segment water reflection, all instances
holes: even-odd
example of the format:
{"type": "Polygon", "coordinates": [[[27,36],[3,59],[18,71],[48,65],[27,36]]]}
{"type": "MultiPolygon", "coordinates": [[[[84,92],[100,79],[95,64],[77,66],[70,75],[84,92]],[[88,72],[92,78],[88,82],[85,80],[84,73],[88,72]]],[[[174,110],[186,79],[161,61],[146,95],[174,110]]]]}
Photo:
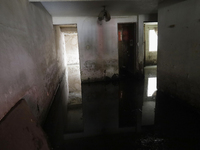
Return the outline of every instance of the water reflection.
{"type": "Polygon", "coordinates": [[[144,93],[143,97],[142,114],[142,126],[147,126],[154,125],[155,106],[156,93],[157,89],[157,66],[147,66],[149,67],[145,67],[144,72],[145,70],[145,76],[144,93]]]}
{"type": "Polygon", "coordinates": [[[132,78],[124,79],[119,81],[98,83],[82,84],[82,99],[83,103],[77,106],[73,106],[69,105],[68,108],[67,114],[65,119],[67,119],[65,129],[65,138],[67,139],[79,137],[84,137],[105,134],[115,133],[119,133],[127,131],[140,131],[142,126],[153,125],[154,123],[154,118],[155,98],[154,100],[155,95],[151,96],[146,95],[151,87],[151,91],[155,92],[156,84],[156,66],[152,67],[145,68],[145,80],[136,80],[132,78]],[[155,85],[152,90],[152,87],[148,85],[151,84],[155,85]],[[150,83],[148,79],[153,79],[150,83]],[[154,76],[154,78],[151,77],[154,76]]]}
{"type": "Polygon", "coordinates": [[[187,107],[180,105],[179,101],[172,98],[159,92],[153,92],[152,96],[148,96],[148,82],[149,78],[156,78],[156,66],[145,68],[145,80],[136,80],[131,78],[115,82],[83,84],[82,87],[82,103],[75,107],[67,106],[64,102],[63,96],[65,92],[63,91],[65,86],[62,85],[54,102],[45,125],[45,130],[47,133],[54,149],[76,149],[80,148],[85,149],[165,149],[186,149],[198,149],[200,146],[200,128],[199,130],[200,122],[199,115],[196,114],[187,107]]]}

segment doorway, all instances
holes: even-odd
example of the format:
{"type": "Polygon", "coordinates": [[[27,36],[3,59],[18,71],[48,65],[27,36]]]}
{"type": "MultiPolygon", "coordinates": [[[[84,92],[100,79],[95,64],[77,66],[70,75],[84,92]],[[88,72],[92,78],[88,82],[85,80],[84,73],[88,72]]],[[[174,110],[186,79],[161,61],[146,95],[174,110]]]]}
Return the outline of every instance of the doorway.
{"type": "Polygon", "coordinates": [[[69,89],[68,102],[66,115],[65,122],[65,133],[72,133],[83,132],[83,119],[81,119],[83,115],[82,106],[81,84],[80,67],[79,55],[78,36],[77,27],[76,23],[71,25],[67,25],[61,26],[61,31],[64,35],[65,47],[66,55],[67,69],[66,67],[68,74],[68,83],[69,89]]]}
{"type": "Polygon", "coordinates": [[[77,25],[73,24],[75,25],[69,25],[61,26],[61,31],[64,35],[65,42],[65,46],[67,65],[68,75],[69,93],[69,97],[70,103],[80,103],[81,101],[81,87],[80,68],[79,55],[78,40],[77,25]]]}
{"type": "Polygon", "coordinates": [[[136,23],[118,23],[118,52],[119,58],[118,56],[119,62],[119,74],[120,78],[123,77],[127,76],[131,76],[135,74],[136,66],[135,68],[136,60],[136,23]]]}
{"type": "Polygon", "coordinates": [[[128,97],[131,97],[133,91],[130,92],[129,89],[132,89],[133,83],[132,85],[132,80],[126,80],[127,78],[132,79],[132,78],[135,74],[136,67],[136,23],[118,23],[118,51],[119,71],[119,76],[121,80],[120,79],[119,91],[120,89],[119,109],[119,127],[122,128],[130,128],[135,126],[136,124],[136,120],[134,117],[136,114],[133,107],[136,101],[134,101],[128,97]]]}
{"type": "Polygon", "coordinates": [[[145,30],[144,34],[145,40],[144,39],[145,43],[145,66],[148,66],[157,65],[157,57],[158,41],[158,23],[156,22],[152,22],[150,23],[144,23],[144,32],[145,30]]]}
{"type": "Polygon", "coordinates": [[[156,22],[147,22],[149,23],[144,23],[144,46],[145,44],[144,51],[145,56],[144,59],[144,70],[145,74],[144,89],[146,89],[144,92],[144,98],[142,110],[143,110],[142,119],[142,124],[145,125],[149,125],[154,124],[154,111],[152,111],[155,107],[155,99],[157,91],[157,61],[158,41],[158,23],[156,22]]]}

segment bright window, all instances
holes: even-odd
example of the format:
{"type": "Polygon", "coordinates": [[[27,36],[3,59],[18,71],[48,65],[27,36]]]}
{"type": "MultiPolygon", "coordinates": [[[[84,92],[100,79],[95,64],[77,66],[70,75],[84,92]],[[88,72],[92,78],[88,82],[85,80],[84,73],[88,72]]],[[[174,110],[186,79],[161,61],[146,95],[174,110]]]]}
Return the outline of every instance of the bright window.
{"type": "Polygon", "coordinates": [[[152,51],[157,51],[158,39],[158,38],[157,34],[155,30],[149,30],[149,51],[154,52],[152,51]]]}

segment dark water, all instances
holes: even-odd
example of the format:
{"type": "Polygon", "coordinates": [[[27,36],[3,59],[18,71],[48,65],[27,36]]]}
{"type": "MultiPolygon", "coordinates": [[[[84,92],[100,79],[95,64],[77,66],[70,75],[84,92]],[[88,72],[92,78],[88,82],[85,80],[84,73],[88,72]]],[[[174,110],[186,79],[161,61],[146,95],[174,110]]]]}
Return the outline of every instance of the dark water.
{"type": "Polygon", "coordinates": [[[149,150],[170,149],[200,149],[200,116],[188,106],[173,98],[158,91],[153,90],[151,94],[147,89],[154,89],[149,87],[149,83],[156,80],[156,67],[150,67],[145,69],[145,78],[142,80],[136,80],[132,78],[125,78],[121,80],[98,83],[82,84],[82,103],[79,103],[71,105],[66,105],[66,101],[62,99],[64,92],[64,86],[61,87],[53,104],[46,122],[44,128],[48,136],[53,149],[75,150],[82,149],[86,150],[95,149],[125,150],[129,149],[133,150],[136,149],[141,150],[145,149],[149,150]]]}

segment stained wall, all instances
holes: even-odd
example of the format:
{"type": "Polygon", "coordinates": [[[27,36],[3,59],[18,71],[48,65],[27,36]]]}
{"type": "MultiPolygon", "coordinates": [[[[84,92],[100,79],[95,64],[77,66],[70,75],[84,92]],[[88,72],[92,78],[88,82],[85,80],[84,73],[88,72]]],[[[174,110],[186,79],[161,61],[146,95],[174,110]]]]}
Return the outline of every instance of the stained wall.
{"type": "Polygon", "coordinates": [[[53,21],[54,25],[59,24],[63,25],[68,24],[77,24],[78,35],[79,49],[80,66],[81,72],[81,78],[82,82],[86,82],[99,81],[103,80],[107,77],[111,78],[114,74],[118,74],[118,40],[117,23],[124,23],[137,22],[137,16],[131,16],[129,17],[114,17],[108,22],[103,21],[100,25],[97,21],[97,17],[53,17],[53,21]]]}
{"type": "Polygon", "coordinates": [[[194,106],[200,109],[200,103],[199,99],[200,95],[200,72],[199,68],[200,62],[200,35],[198,31],[200,30],[200,16],[199,18],[200,10],[200,1],[196,0],[192,0],[188,1],[185,1],[174,4],[170,4],[164,3],[160,4],[158,14],[158,38],[159,36],[158,43],[158,89],[184,100],[194,106]]]}
{"type": "Polygon", "coordinates": [[[0,0],[0,67],[1,71],[0,76],[0,119],[2,119],[6,114],[21,98],[25,99],[35,117],[42,123],[44,120],[56,89],[59,81],[61,78],[64,71],[62,56],[61,57],[62,52],[55,48],[54,30],[51,16],[40,3],[30,3],[26,0],[0,0]]]}

